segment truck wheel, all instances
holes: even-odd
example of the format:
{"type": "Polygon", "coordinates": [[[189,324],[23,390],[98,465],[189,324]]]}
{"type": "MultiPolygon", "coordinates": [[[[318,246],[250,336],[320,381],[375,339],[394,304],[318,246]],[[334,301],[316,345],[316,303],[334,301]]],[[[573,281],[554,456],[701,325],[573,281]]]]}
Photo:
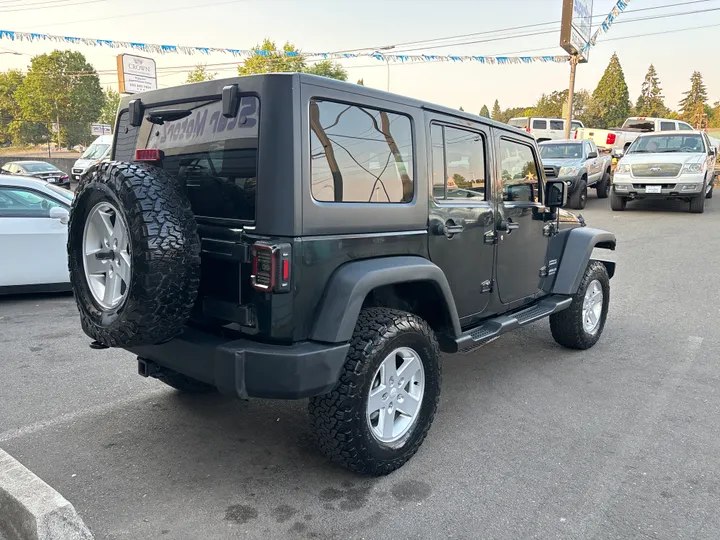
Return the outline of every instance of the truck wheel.
{"type": "Polygon", "coordinates": [[[714,188],[714,184],[712,183],[711,182],[709,191],[706,194],[705,198],[708,199],[712,199],[714,188]]]}
{"type": "Polygon", "coordinates": [[[610,199],[611,207],[612,211],[621,211],[625,210],[627,203],[627,198],[619,196],[613,191],[611,191],[610,199]]]}
{"type": "Polygon", "coordinates": [[[689,209],[690,213],[704,213],[705,200],[706,196],[701,194],[690,199],[690,205],[689,209]]]}
{"type": "Polygon", "coordinates": [[[200,242],[190,204],[177,180],[161,169],[144,165],[116,162],[103,163],[79,185],[72,207],[69,226],[68,247],[70,277],[81,319],[82,328],[88,336],[106,346],[119,347],[154,344],[170,340],[182,331],[197,296],[200,276],[200,242]]]}
{"type": "Polygon", "coordinates": [[[587,186],[586,179],[583,177],[579,182],[574,192],[570,194],[569,200],[569,204],[570,208],[575,209],[584,209],[586,204],[587,196],[587,186]]]}
{"type": "Polygon", "coordinates": [[[156,377],[160,381],[177,390],[183,393],[194,394],[216,392],[216,387],[186,376],[182,374],[169,370],[164,369],[162,373],[156,377]]]}
{"type": "Polygon", "coordinates": [[[602,263],[597,261],[589,263],[583,278],[570,306],[564,310],[550,316],[550,326],[553,337],[558,344],[568,348],[584,350],[590,348],[597,342],[601,335],[606,321],[609,303],[610,287],[607,270],[602,263]]]}
{"type": "Polygon", "coordinates": [[[425,321],[410,313],[386,308],[369,308],[362,310],[356,324],[345,366],[338,385],[331,393],[311,398],[309,404],[311,422],[320,448],[325,455],[349,469],[363,475],[378,476],[386,475],[399,468],[415,454],[425,438],[435,416],[440,394],[441,367],[439,346],[433,331],[425,321]]]}
{"type": "Polygon", "coordinates": [[[606,171],[603,176],[601,180],[595,186],[598,199],[602,199],[607,198],[610,192],[610,175],[609,171],[606,171]]]}

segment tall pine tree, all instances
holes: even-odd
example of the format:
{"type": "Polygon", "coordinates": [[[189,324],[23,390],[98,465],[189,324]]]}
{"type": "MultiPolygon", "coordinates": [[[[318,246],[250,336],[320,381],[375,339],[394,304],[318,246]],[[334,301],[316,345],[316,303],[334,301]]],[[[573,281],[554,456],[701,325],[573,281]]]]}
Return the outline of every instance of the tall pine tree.
{"type": "Polygon", "coordinates": [[[486,105],[483,105],[480,111],[479,116],[485,117],[488,118],[490,117],[490,113],[486,105]]]}
{"type": "Polygon", "coordinates": [[[500,108],[499,101],[496,99],[493,106],[492,110],[491,117],[494,120],[499,120],[502,115],[502,112],[500,108]]]}
{"type": "Polygon", "coordinates": [[[664,97],[661,92],[662,92],[656,70],[651,63],[641,87],[641,91],[636,103],[635,112],[636,116],[657,117],[666,117],[669,112],[663,101],[664,97]]]}
{"type": "Polygon", "coordinates": [[[592,95],[592,115],[596,120],[598,128],[612,127],[621,125],[630,114],[630,108],[629,93],[622,68],[617,55],[613,54],[605,71],[592,95]]]}
{"type": "Polygon", "coordinates": [[[691,86],[690,90],[684,93],[685,97],[679,103],[682,118],[689,123],[694,124],[701,116],[704,113],[707,106],[707,92],[700,72],[694,71],[691,77],[691,86]]]}

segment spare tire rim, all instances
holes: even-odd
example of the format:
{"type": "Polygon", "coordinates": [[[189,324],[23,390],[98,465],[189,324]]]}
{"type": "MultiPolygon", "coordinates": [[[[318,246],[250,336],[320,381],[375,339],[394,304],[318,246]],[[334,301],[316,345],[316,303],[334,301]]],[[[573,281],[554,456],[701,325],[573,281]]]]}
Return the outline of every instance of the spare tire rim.
{"type": "Polygon", "coordinates": [[[372,436],[377,440],[384,443],[392,443],[403,437],[414,425],[420,413],[424,393],[425,379],[423,362],[417,352],[409,348],[398,348],[385,357],[373,376],[367,402],[367,420],[372,436]]]}
{"type": "Polygon", "coordinates": [[[604,297],[602,288],[598,280],[593,280],[588,286],[585,293],[582,310],[583,324],[584,329],[588,334],[593,335],[598,331],[600,324],[603,307],[603,301],[604,297]]]}
{"type": "Polygon", "coordinates": [[[104,309],[108,310],[116,308],[124,302],[129,292],[132,273],[130,250],[129,230],[122,215],[114,205],[108,202],[97,203],[91,210],[85,224],[83,238],[83,264],[86,280],[95,302],[104,309]]]}

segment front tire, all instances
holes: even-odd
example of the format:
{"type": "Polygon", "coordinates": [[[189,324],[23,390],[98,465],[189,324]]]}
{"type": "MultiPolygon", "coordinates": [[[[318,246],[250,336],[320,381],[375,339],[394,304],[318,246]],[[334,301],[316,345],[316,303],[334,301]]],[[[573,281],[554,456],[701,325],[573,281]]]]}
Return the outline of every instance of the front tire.
{"type": "Polygon", "coordinates": [[[712,199],[714,188],[714,183],[712,183],[711,182],[709,191],[706,194],[705,198],[708,199],[712,199]]]}
{"type": "Polygon", "coordinates": [[[689,208],[690,213],[703,213],[704,209],[706,196],[701,194],[701,195],[691,198],[689,208]]]}
{"type": "Polygon", "coordinates": [[[550,326],[553,337],[557,343],[567,348],[585,350],[593,346],[599,339],[603,331],[607,316],[610,296],[609,276],[606,267],[600,262],[596,261],[589,264],[570,306],[564,310],[550,316],[550,326]]]}
{"type": "Polygon", "coordinates": [[[606,171],[603,176],[601,180],[596,184],[596,191],[598,199],[604,199],[608,197],[610,192],[610,175],[609,171],[606,171]]]}
{"type": "Polygon", "coordinates": [[[569,204],[570,208],[575,209],[581,210],[585,208],[587,197],[587,183],[585,178],[580,180],[580,181],[575,191],[570,195],[569,200],[569,204]]]}
{"type": "Polygon", "coordinates": [[[627,203],[627,198],[622,197],[618,195],[612,190],[610,198],[611,208],[614,211],[624,211],[626,207],[627,203]]]}
{"type": "Polygon", "coordinates": [[[311,398],[309,404],[309,416],[321,451],[332,460],[353,471],[368,476],[386,475],[401,467],[417,452],[428,432],[436,412],[440,393],[441,371],[440,350],[434,333],[425,321],[410,313],[386,308],[370,308],[362,310],[357,322],[344,368],[337,387],[331,393],[311,398]]]}

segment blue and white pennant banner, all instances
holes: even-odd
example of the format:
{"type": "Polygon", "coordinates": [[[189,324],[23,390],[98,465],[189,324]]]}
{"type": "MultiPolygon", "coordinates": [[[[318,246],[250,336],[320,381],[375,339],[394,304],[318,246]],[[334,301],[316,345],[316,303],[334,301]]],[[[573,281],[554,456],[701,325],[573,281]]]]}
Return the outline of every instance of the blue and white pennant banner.
{"type": "Polygon", "coordinates": [[[47,34],[0,30],[0,40],[28,42],[37,42],[41,41],[117,49],[128,49],[153,54],[178,54],[189,55],[202,54],[206,55],[220,53],[242,58],[247,58],[255,55],[296,57],[301,56],[306,59],[319,60],[337,60],[368,57],[387,62],[401,63],[430,62],[475,62],[485,64],[565,63],[569,61],[569,56],[487,56],[465,55],[420,55],[382,54],[376,51],[352,53],[340,52],[294,52],[208,47],[194,47],[178,45],[169,45],[64,36],[47,34]]]}
{"type": "Polygon", "coordinates": [[[606,17],[592,36],[588,43],[582,48],[582,52],[586,51],[591,47],[595,45],[600,32],[607,33],[617,17],[626,9],[631,0],[618,0],[618,1],[611,11],[606,17]]]}

